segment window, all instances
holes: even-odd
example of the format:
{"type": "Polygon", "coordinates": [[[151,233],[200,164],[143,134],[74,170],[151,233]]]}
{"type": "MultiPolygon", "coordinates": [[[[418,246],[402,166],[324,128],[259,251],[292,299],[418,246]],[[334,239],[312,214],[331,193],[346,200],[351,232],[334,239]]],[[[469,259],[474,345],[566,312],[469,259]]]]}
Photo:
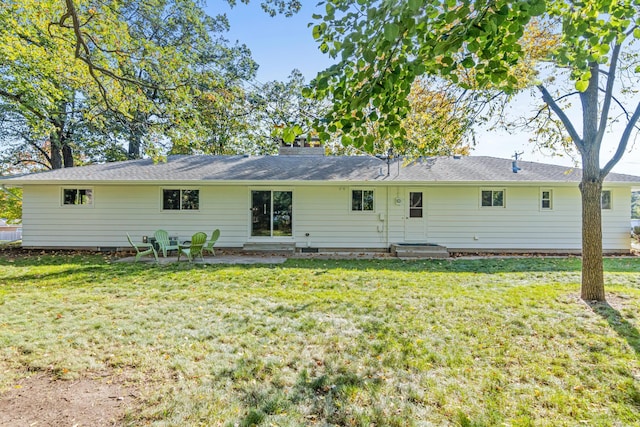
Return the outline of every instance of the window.
{"type": "Polygon", "coordinates": [[[505,190],[481,190],[481,207],[505,207],[505,190]]]}
{"type": "Polygon", "coordinates": [[[603,190],[601,194],[601,209],[605,210],[609,210],[612,209],[612,198],[611,191],[609,190],[603,190]]]}
{"type": "Polygon", "coordinates": [[[423,203],[422,192],[409,192],[409,218],[423,218],[423,203]]]}
{"type": "Polygon", "coordinates": [[[163,210],[199,210],[199,190],[191,189],[163,189],[163,210]]]}
{"type": "Polygon", "coordinates": [[[93,202],[92,189],[78,189],[65,188],[63,191],[63,205],[92,205],[93,202]]]}
{"type": "Polygon", "coordinates": [[[289,237],[293,236],[292,230],[293,218],[293,191],[256,190],[251,191],[251,236],[260,237],[289,237]]]}
{"type": "Polygon", "coordinates": [[[374,211],[374,194],[373,190],[352,190],[352,203],[351,207],[352,211],[374,211]]]}
{"type": "Polygon", "coordinates": [[[542,210],[550,210],[553,208],[552,197],[552,190],[548,190],[546,189],[541,191],[541,204],[540,206],[542,210]]]}

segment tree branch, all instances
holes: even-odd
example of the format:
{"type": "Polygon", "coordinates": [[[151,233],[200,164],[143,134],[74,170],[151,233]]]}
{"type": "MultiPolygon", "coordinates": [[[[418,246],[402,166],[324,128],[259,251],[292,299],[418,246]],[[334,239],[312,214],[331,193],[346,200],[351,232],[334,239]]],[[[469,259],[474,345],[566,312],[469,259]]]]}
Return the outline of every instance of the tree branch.
{"type": "Polygon", "coordinates": [[[167,90],[176,90],[180,85],[170,88],[161,88],[156,85],[145,83],[144,81],[120,75],[93,62],[91,55],[91,50],[85,39],[86,36],[96,47],[99,50],[106,53],[119,53],[116,51],[111,51],[100,47],[92,36],[83,32],[82,28],[89,20],[85,24],[81,23],[74,4],[74,0],[65,0],[67,11],[56,24],[64,28],[72,29],[75,37],[75,57],[85,63],[92,78],[96,82],[101,97],[109,109],[113,109],[108,95],[108,91],[102,82],[98,73],[120,82],[130,84],[147,89],[151,89],[156,90],[160,89],[167,90]],[[66,22],[70,18],[73,24],[69,25],[66,22]]]}
{"type": "Polygon", "coordinates": [[[610,110],[613,93],[613,89],[615,81],[616,69],[621,48],[621,44],[616,44],[613,50],[607,75],[607,81],[601,114],[596,139],[597,146],[599,147],[603,139],[608,119],[609,110],[610,110]]]}
{"type": "Polygon", "coordinates": [[[570,119],[562,109],[552,97],[544,85],[541,84],[536,86],[542,94],[543,101],[548,105],[559,118],[561,120],[570,136],[578,148],[582,152],[584,149],[584,142],[577,132],[570,119]]]}
{"type": "Polygon", "coordinates": [[[107,91],[98,77],[95,72],[94,64],[90,59],[90,50],[84,41],[81,29],[81,24],[78,17],[73,0],[66,0],[67,12],[61,19],[59,23],[61,26],[65,26],[64,21],[70,16],[72,20],[72,26],[76,40],[75,53],[75,57],[86,63],[91,76],[98,86],[99,92],[108,108],[111,105],[107,95],[107,91]],[[81,54],[83,50],[86,57],[81,54]]]}
{"type": "MultiPolygon", "coordinates": [[[[543,111],[548,109],[544,107],[539,109],[537,113],[533,118],[528,121],[528,124],[532,123],[541,115],[543,111]]],[[[579,94],[580,93],[576,91],[564,95],[554,100],[557,102],[563,99],[574,95],[579,94]]],[[[549,107],[548,104],[547,107],[549,107]]]]}
{"type": "Polygon", "coordinates": [[[640,117],[640,103],[638,103],[634,112],[627,124],[619,142],[617,150],[613,156],[601,171],[601,176],[603,179],[620,160],[623,156],[626,150],[630,136],[637,122],[640,117]]]}
{"type": "Polygon", "coordinates": [[[24,100],[21,94],[13,94],[4,90],[0,87],[0,95],[13,101],[16,102],[40,119],[43,120],[47,120],[47,117],[40,112],[35,109],[24,100]]]}
{"type": "Polygon", "coordinates": [[[47,153],[43,147],[42,147],[36,142],[26,133],[21,132],[20,137],[25,141],[27,145],[32,147],[49,163],[47,164],[34,160],[22,160],[23,163],[29,161],[44,165],[49,169],[51,169],[51,156],[47,153]]]}
{"type": "Polygon", "coordinates": [[[51,165],[37,160],[29,159],[20,159],[13,163],[14,167],[20,164],[35,164],[40,165],[44,167],[49,170],[51,170],[51,165]]]}
{"type": "MultiPolygon", "coordinates": [[[[631,116],[630,114],[626,109],[624,105],[614,96],[612,94],[612,98],[611,96],[612,101],[616,103],[616,104],[622,111],[628,122],[631,118],[631,116]]],[[[605,90],[601,89],[599,90],[605,92],[603,91],[605,90]]]]}

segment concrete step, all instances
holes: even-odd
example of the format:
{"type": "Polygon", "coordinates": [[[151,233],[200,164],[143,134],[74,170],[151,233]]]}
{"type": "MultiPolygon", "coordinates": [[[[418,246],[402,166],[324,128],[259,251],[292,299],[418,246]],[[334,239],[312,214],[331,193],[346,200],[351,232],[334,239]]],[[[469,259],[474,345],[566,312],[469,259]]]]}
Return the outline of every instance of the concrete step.
{"type": "Polygon", "coordinates": [[[447,258],[450,256],[446,247],[440,245],[427,243],[414,244],[392,244],[390,252],[399,258],[447,258]]]}
{"type": "Polygon", "coordinates": [[[296,247],[295,243],[291,242],[248,242],[243,245],[243,251],[250,252],[262,252],[279,253],[283,253],[290,254],[295,253],[296,247]]]}

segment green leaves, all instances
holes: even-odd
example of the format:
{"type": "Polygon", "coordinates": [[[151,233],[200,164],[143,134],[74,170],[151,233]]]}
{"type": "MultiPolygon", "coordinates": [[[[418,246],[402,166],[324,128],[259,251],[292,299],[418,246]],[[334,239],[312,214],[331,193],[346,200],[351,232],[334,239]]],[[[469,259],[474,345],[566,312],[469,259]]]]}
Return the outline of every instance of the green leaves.
{"type": "Polygon", "coordinates": [[[406,101],[413,80],[425,73],[439,75],[448,80],[459,81],[469,88],[484,83],[499,87],[514,85],[517,79],[509,75],[514,59],[521,51],[518,37],[533,12],[538,13],[542,0],[528,0],[514,3],[501,1],[494,7],[476,9],[476,2],[454,0],[443,2],[432,0],[412,0],[397,3],[384,1],[362,2],[360,8],[347,0],[332,0],[333,9],[314,26],[313,34],[322,46],[335,46],[335,51],[327,50],[342,60],[338,66],[319,75],[315,81],[315,96],[332,98],[333,108],[328,120],[339,128],[348,130],[354,144],[367,132],[366,117],[371,116],[371,110],[375,111],[377,131],[381,138],[397,139],[402,132],[398,124],[408,109],[406,101]],[[472,75],[475,82],[465,81],[472,75]]]}
{"type": "MultiPolygon", "coordinates": [[[[332,71],[321,73],[316,80],[314,96],[331,98],[332,106],[327,122],[351,136],[345,140],[357,144],[370,132],[371,122],[375,122],[376,138],[392,141],[402,137],[398,124],[409,111],[406,102],[412,82],[425,75],[436,76],[459,87],[480,91],[514,93],[537,81],[536,66],[539,61],[554,62],[560,67],[568,69],[577,90],[583,92],[589,89],[589,67],[595,64],[608,64],[615,44],[621,41],[638,14],[631,2],[604,2],[589,0],[569,7],[564,0],[539,0],[499,1],[486,3],[467,0],[408,0],[403,2],[371,1],[355,4],[348,0],[332,0],[334,14],[323,18],[317,25],[327,24],[322,31],[314,31],[320,42],[337,46],[336,57],[342,60],[332,71]],[[537,28],[530,26],[532,17],[539,17],[537,28]],[[529,33],[535,29],[535,38],[529,33]],[[376,118],[368,122],[367,117],[376,118]]],[[[640,30],[632,29],[634,37],[640,38],[640,30]]]]}
{"type": "Polygon", "coordinates": [[[370,63],[374,62],[376,58],[376,54],[374,51],[366,49],[363,53],[363,57],[366,62],[370,63]]]}
{"type": "Polygon", "coordinates": [[[410,10],[410,11],[415,13],[419,11],[423,4],[423,1],[421,0],[408,0],[408,6],[410,10]]]}
{"type": "Polygon", "coordinates": [[[589,85],[589,81],[587,80],[579,80],[575,82],[575,88],[580,92],[584,92],[588,89],[589,85]]]}
{"type": "Polygon", "coordinates": [[[400,30],[399,26],[397,24],[393,23],[386,23],[384,26],[384,36],[387,41],[392,42],[396,41],[398,37],[400,30]]]}
{"type": "Polygon", "coordinates": [[[473,58],[471,56],[467,56],[461,63],[461,65],[465,68],[469,69],[475,66],[475,62],[473,58]]]}
{"type": "Polygon", "coordinates": [[[529,0],[528,4],[530,6],[528,10],[529,13],[532,17],[536,16],[540,16],[544,14],[546,10],[546,2],[543,0],[529,0]]]}
{"type": "MultiPolygon", "coordinates": [[[[221,35],[228,27],[225,17],[208,17],[201,8],[199,0],[132,0],[127,2],[87,0],[16,0],[0,3],[0,61],[3,65],[0,81],[4,94],[3,100],[28,124],[36,139],[46,141],[50,136],[61,135],[68,141],[54,140],[51,150],[59,150],[61,145],[83,151],[79,157],[104,161],[128,154],[121,147],[124,140],[130,142],[130,155],[135,157],[151,139],[169,140],[178,151],[187,151],[195,146],[200,152],[205,130],[204,122],[227,111],[234,111],[239,81],[252,76],[256,67],[245,47],[228,44],[221,35]],[[76,31],[72,21],[80,22],[80,29],[76,31]]],[[[59,156],[59,152],[49,152],[50,157],[59,156]]]]}
{"type": "Polygon", "coordinates": [[[313,38],[317,40],[321,39],[325,31],[327,26],[326,23],[321,23],[321,24],[313,26],[312,33],[313,38]]]}
{"type": "Polygon", "coordinates": [[[295,126],[285,127],[283,130],[282,138],[285,143],[290,143],[294,142],[295,138],[303,133],[303,132],[302,128],[298,125],[293,125],[295,126]]]}

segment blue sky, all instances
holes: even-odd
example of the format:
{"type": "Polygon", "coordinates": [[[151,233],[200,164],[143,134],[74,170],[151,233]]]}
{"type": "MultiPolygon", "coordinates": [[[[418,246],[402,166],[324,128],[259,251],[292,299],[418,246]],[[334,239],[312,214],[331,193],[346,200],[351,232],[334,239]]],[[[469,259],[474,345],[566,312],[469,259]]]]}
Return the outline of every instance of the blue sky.
{"type": "Polygon", "coordinates": [[[294,68],[298,68],[309,82],[317,73],[332,64],[330,58],[319,51],[307,24],[312,21],[311,16],[314,12],[316,2],[305,1],[299,13],[289,18],[283,16],[269,17],[260,7],[259,0],[252,0],[248,5],[240,3],[232,8],[222,1],[209,1],[210,5],[207,9],[211,14],[226,12],[230,22],[231,30],[228,34],[227,38],[247,45],[252,52],[253,59],[260,65],[258,70],[257,81],[264,82],[274,80],[285,80],[294,68]]]}
{"type": "MultiPolygon", "coordinates": [[[[316,1],[302,0],[303,6],[299,13],[289,18],[282,16],[270,17],[260,9],[260,0],[253,0],[247,5],[239,2],[234,8],[230,8],[226,2],[221,0],[209,0],[206,10],[211,15],[226,13],[230,21],[231,29],[226,38],[246,44],[251,49],[254,60],[260,65],[256,80],[262,83],[272,80],[286,80],[291,71],[296,68],[302,72],[308,82],[319,72],[332,64],[332,59],[320,52],[307,25],[311,20],[312,13],[323,13],[322,9],[316,9],[316,1]]],[[[528,140],[528,135],[524,134],[511,135],[505,132],[479,132],[476,147],[471,154],[511,158],[515,152],[523,153],[522,160],[573,166],[573,160],[567,157],[550,156],[538,152],[528,140]]],[[[622,161],[614,168],[614,172],[640,175],[640,140],[630,153],[626,154],[622,161]]],[[[520,97],[518,104],[513,106],[514,114],[529,114],[539,102],[525,95],[520,97]]],[[[602,162],[608,161],[614,150],[613,145],[605,142],[602,157],[602,162]]]]}

